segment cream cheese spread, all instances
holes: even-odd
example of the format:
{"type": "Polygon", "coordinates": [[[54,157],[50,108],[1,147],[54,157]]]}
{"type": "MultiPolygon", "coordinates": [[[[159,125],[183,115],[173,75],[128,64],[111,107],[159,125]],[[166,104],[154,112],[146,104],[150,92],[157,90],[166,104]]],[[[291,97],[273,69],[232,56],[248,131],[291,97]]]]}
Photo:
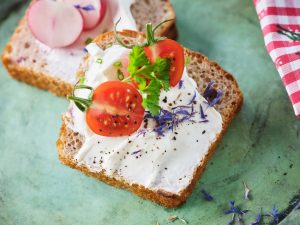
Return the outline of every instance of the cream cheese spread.
{"type": "MultiPolygon", "coordinates": [[[[79,133],[84,136],[85,140],[82,147],[75,156],[75,160],[78,164],[87,166],[91,171],[98,172],[102,171],[108,176],[145,186],[147,188],[155,190],[161,189],[173,193],[178,193],[182,190],[187,187],[193,177],[194,172],[208,153],[210,146],[216,139],[222,129],[222,117],[213,107],[209,107],[205,99],[198,93],[195,81],[189,77],[185,68],[182,78],[181,84],[171,88],[168,92],[162,91],[160,97],[160,107],[165,110],[170,110],[174,107],[182,105],[193,106],[195,113],[191,120],[184,121],[172,130],[168,130],[164,132],[164,136],[159,136],[153,130],[156,125],[155,121],[151,119],[145,119],[139,130],[129,136],[115,137],[107,137],[96,135],[87,127],[85,119],[85,114],[78,109],[71,102],[67,116],[72,117],[73,122],[68,125],[72,130],[79,133]],[[208,122],[204,122],[200,115],[200,103],[203,108],[208,122]]],[[[100,84],[109,80],[117,79],[116,72],[113,63],[119,60],[122,55],[127,53],[129,50],[118,45],[114,45],[104,51],[99,48],[96,44],[92,43],[86,47],[91,57],[85,75],[85,84],[95,88],[100,84]],[[102,64],[97,63],[98,58],[102,58],[102,64]]],[[[77,96],[82,97],[86,97],[88,93],[82,91],[78,91],[77,96]]]]}
{"type": "Polygon", "coordinates": [[[137,29],[135,21],[131,13],[130,7],[135,0],[107,0],[107,8],[105,16],[102,21],[94,30],[88,31],[83,32],[76,42],[70,46],[65,48],[57,48],[53,49],[36,40],[39,45],[40,51],[45,57],[47,63],[44,69],[47,73],[64,81],[68,83],[75,84],[77,79],[75,74],[86,52],[84,51],[85,41],[88,38],[94,38],[98,35],[104,32],[113,30],[113,27],[119,18],[122,18],[117,28],[121,30],[126,29],[136,30],[137,29]]]}

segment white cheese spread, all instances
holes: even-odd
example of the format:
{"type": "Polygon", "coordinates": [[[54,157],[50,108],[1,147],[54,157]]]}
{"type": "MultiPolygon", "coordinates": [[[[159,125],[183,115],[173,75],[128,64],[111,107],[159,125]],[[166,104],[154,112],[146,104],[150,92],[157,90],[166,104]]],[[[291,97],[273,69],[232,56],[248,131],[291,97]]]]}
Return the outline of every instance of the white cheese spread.
{"type": "MultiPolygon", "coordinates": [[[[75,159],[78,164],[87,166],[90,170],[96,172],[103,171],[109,176],[125,180],[130,183],[138,184],[154,190],[162,189],[162,190],[174,193],[178,193],[185,188],[190,182],[196,169],[207,154],[210,147],[222,129],[222,116],[212,107],[208,107],[206,100],[198,93],[195,81],[189,77],[185,68],[182,78],[182,87],[176,86],[171,88],[168,92],[162,91],[159,104],[164,110],[170,110],[174,107],[182,105],[193,105],[195,113],[191,120],[184,121],[172,130],[168,130],[164,132],[164,136],[159,136],[153,130],[156,124],[154,120],[150,119],[143,122],[139,130],[129,136],[115,137],[105,137],[94,134],[86,125],[85,114],[78,109],[71,102],[68,116],[74,121],[67,126],[84,136],[85,140],[82,147],[76,155],[75,159]],[[200,115],[200,104],[201,104],[207,116],[208,122],[204,122],[200,115]],[[147,123],[147,129],[143,128],[147,123]]],[[[91,57],[85,76],[85,84],[96,88],[99,84],[112,79],[118,79],[114,70],[113,63],[119,60],[119,58],[129,50],[116,44],[103,51],[95,44],[93,43],[87,46],[88,51],[91,57]],[[102,58],[102,64],[97,63],[98,58],[102,58]]],[[[79,91],[76,95],[80,97],[86,97],[87,93],[79,91]]]]}

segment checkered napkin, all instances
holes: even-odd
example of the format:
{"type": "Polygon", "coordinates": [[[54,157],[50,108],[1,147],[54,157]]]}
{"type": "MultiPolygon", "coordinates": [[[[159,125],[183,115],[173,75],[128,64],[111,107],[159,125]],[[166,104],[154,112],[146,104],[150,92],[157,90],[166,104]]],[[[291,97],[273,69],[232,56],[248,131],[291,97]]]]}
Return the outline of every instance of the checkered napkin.
{"type": "Polygon", "coordinates": [[[260,21],[266,47],[281,77],[283,83],[287,91],[293,106],[296,116],[300,119],[300,0],[254,0],[254,4],[260,21]]]}

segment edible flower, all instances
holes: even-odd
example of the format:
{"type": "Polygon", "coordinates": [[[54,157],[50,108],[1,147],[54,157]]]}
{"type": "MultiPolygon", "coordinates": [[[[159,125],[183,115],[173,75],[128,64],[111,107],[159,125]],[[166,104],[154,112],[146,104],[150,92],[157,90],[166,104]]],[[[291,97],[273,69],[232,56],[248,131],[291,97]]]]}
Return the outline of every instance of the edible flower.
{"type": "Polygon", "coordinates": [[[256,221],[249,224],[250,225],[259,225],[261,220],[261,212],[259,212],[257,216],[256,221]]]}
{"type": "Polygon", "coordinates": [[[194,103],[196,96],[196,92],[194,92],[192,99],[189,101],[188,105],[190,105],[194,103]]]}
{"type": "Polygon", "coordinates": [[[141,150],[139,150],[132,152],[131,155],[135,155],[141,152],[141,150]]]}
{"type": "Polygon", "coordinates": [[[149,111],[146,111],[145,118],[146,119],[153,119],[156,123],[156,127],[152,130],[155,132],[160,136],[164,136],[164,132],[168,131],[169,130],[174,131],[175,128],[179,126],[182,122],[187,121],[191,121],[189,122],[195,123],[195,121],[191,119],[196,113],[194,109],[193,105],[189,106],[185,106],[183,105],[181,106],[177,106],[172,108],[172,111],[170,111],[162,109],[160,110],[158,115],[157,116],[153,116],[149,111]]]}
{"type": "Polygon", "coordinates": [[[90,11],[95,10],[95,7],[91,4],[87,4],[89,5],[82,6],[78,4],[73,6],[76,7],[74,8],[81,9],[86,11],[90,11]]]}
{"type": "Polygon", "coordinates": [[[175,128],[179,126],[182,122],[187,121],[194,123],[196,122],[193,118],[195,114],[199,113],[201,121],[198,122],[203,123],[204,123],[208,122],[202,106],[200,104],[200,108],[199,112],[195,111],[194,108],[194,104],[190,104],[193,103],[196,97],[196,91],[193,96],[187,105],[181,105],[171,108],[171,111],[163,109],[160,109],[158,115],[154,116],[153,116],[151,112],[147,111],[146,110],[145,119],[153,119],[156,123],[156,127],[152,130],[155,132],[160,136],[164,136],[164,132],[168,131],[169,130],[174,131],[175,128]]]}
{"type": "Polygon", "coordinates": [[[206,120],[207,115],[205,114],[203,108],[201,104],[200,105],[200,117],[202,120],[206,120]]]}
{"type": "Polygon", "coordinates": [[[180,80],[179,83],[179,88],[180,90],[183,86],[184,81],[182,80],[180,80]]]}
{"type": "Polygon", "coordinates": [[[207,100],[209,108],[210,107],[211,107],[218,103],[220,100],[223,94],[223,92],[221,91],[216,91],[216,90],[212,88],[212,86],[214,83],[214,81],[211,81],[207,86],[203,94],[203,97],[207,100]]]}
{"type": "Polygon", "coordinates": [[[145,136],[146,132],[147,134],[147,129],[140,129],[138,132],[136,137],[143,136],[145,136]]]}
{"type": "Polygon", "coordinates": [[[206,190],[202,189],[201,192],[203,195],[203,196],[206,201],[213,201],[214,199],[206,190]]]}
{"type": "Polygon", "coordinates": [[[229,214],[234,213],[232,214],[242,215],[246,214],[249,210],[240,210],[239,208],[235,207],[235,201],[232,201],[231,199],[230,204],[230,209],[225,211],[224,210],[224,214],[229,214]]]}
{"type": "Polygon", "coordinates": [[[277,210],[276,205],[273,205],[272,211],[269,215],[273,217],[274,220],[277,224],[279,222],[279,218],[278,209],[277,210]]]}

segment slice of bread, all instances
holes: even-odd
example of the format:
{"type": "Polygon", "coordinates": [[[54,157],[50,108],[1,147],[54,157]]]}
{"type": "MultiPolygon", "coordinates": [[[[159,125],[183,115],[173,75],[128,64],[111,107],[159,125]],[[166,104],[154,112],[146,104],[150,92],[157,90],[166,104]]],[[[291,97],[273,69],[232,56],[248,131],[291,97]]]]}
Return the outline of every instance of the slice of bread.
{"type": "MultiPolygon", "coordinates": [[[[37,87],[41,89],[48,90],[58,96],[66,96],[71,93],[74,84],[76,80],[75,74],[77,70],[81,58],[79,56],[79,60],[62,56],[50,61],[48,58],[51,50],[45,50],[35,39],[28,28],[25,16],[20,22],[9,42],[4,49],[2,56],[3,63],[12,77],[16,79],[37,87]],[[60,78],[60,74],[69,79],[64,80],[60,78]]],[[[154,0],[150,1],[146,0],[136,0],[131,6],[131,10],[133,17],[135,20],[139,31],[143,31],[146,23],[149,22],[156,24],[164,20],[175,18],[175,13],[169,0],[154,0]]],[[[171,38],[175,38],[177,34],[175,25],[175,21],[170,21],[162,26],[157,30],[156,35],[163,36],[167,36],[171,38]]],[[[82,56],[85,54],[81,49],[80,52],[73,53],[82,56]]]]}
{"type": "MultiPolygon", "coordinates": [[[[194,172],[188,186],[178,193],[171,193],[164,190],[152,190],[138,184],[132,184],[120,178],[107,176],[104,172],[92,172],[88,167],[77,164],[74,159],[75,155],[80,149],[84,141],[84,137],[79,134],[68,127],[68,123],[72,123],[72,119],[64,114],[60,136],[57,142],[57,147],[60,161],[64,164],[70,167],[81,171],[87,175],[94,177],[112,186],[126,189],[143,198],[151,200],[166,207],[176,207],[184,203],[192,191],[203,172],[209,160],[215,151],[217,146],[231,121],[240,109],[243,101],[243,96],[235,79],[227,72],[222,69],[217,63],[210,61],[202,54],[185,49],[185,55],[191,58],[191,63],[187,67],[188,75],[196,81],[199,93],[203,93],[204,89],[210,81],[215,80],[213,87],[217,90],[222,90],[224,93],[220,103],[214,107],[221,115],[223,120],[222,131],[217,137],[215,141],[210,147],[207,153],[203,159],[199,159],[198,167],[194,172]]],[[[125,43],[132,44],[136,44],[144,39],[144,35],[137,32],[125,30],[119,33],[125,43]]],[[[95,41],[102,50],[115,42],[113,33],[109,32],[99,36],[95,41]]],[[[81,68],[78,73],[78,76],[83,76],[89,58],[87,57],[84,63],[82,63],[81,68]]]]}

